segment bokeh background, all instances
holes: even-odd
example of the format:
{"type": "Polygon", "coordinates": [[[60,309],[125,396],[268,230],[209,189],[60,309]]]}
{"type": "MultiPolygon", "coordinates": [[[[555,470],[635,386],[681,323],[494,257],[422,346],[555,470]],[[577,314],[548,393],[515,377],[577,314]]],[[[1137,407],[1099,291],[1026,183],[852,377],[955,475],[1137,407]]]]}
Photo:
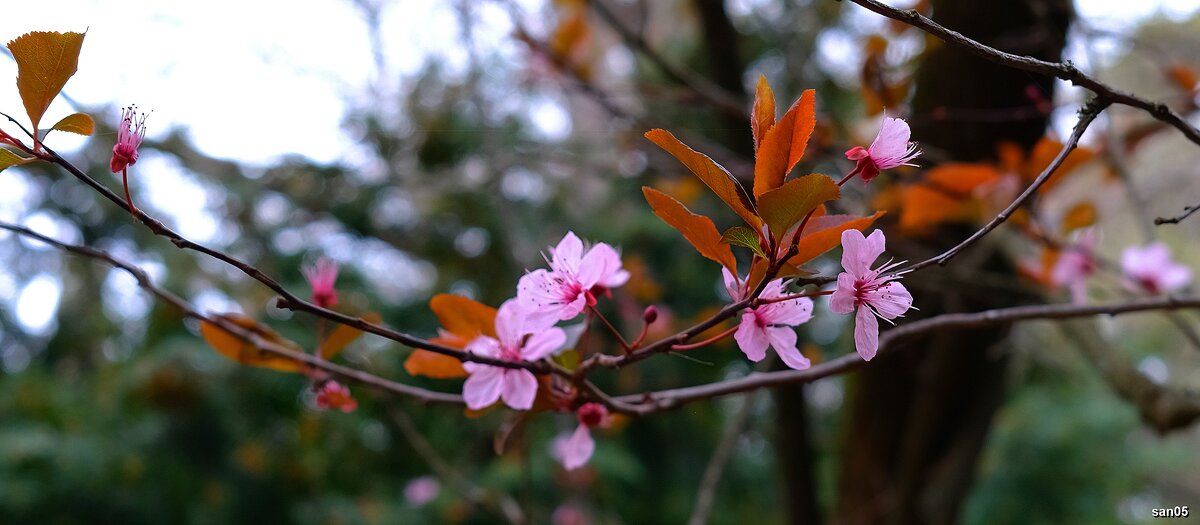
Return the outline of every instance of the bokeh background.
{"type": "MultiPolygon", "coordinates": [[[[771,80],[781,107],[807,88],[817,88],[820,124],[803,169],[837,175],[850,169],[839,152],[872,136],[882,104],[909,115],[933,162],[987,159],[1002,138],[1029,146],[1045,132],[1065,137],[1084,92],[1017,72],[1016,94],[1033,85],[1053,107],[1031,119],[933,119],[928,93],[1003,90],[923,36],[845,2],[773,0],[154,2],[78,0],[14,7],[0,21],[0,39],[35,30],[88,30],[78,72],[48,114],[90,111],[102,129],[91,139],[54,133],[46,142],[115,189],[107,164],[122,104],[151,110],[148,141],[132,173],[136,203],[182,233],[245,258],[299,292],[302,264],[324,255],[342,263],[342,300],[349,311],[379,311],[390,325],[431,337],[438,325],[425,304],[434,293],[458,293],[494,305],[513,295],[517,278],[567,231],[621,246],[633,279],[606,308],[619,325],[633,332],[647,303],[661,307],[665,325],[681,326],[721,306],[718,270],[651,214],[639,191],[644,184],[666,189],[728,226],[734,223],[683,169],[640,137],[650,127],[665,127],[742,175],[752,155],[748,121],[712,106],[616,30],[624,27],[674,68],[741,101],[761,73],[771,80]],[[947,136],[975,136],[973,145],[950,144],[947,136]]],[[[567,415],[543,416],[525,424],[501,456],[492,449],[512,415],[498,411],[473,420],[454,408],[424,406],[354,388],[361,407],[352,414],[316,412],[304,378],[237,366],[205,346],[195,326],[139,291],[127,275],[0,233],[0,521],[7,523],[490,523],[502,521],[501,494],[519,503],[534,523],[683,523],[691,513],[702,472],[730,420],[747,419],[716,495],[711,523],[1025,523],[1150,523],[1150,509],[1200,503],[1195,427],[1157,435],[1106,382],[1070,336],[1048,323],[952,338],[951,343],[979,354],[979,362],[936,361],[936,348],[920,359],[780,391],[700,403],[601,432],[596,455],[587,469],[565,474],[547,454],[551,438],[575,427],[567,415]],[[929,374],[959,377],[985,401],[945,404],[919,399],[920,381],[890,382],[879,373],[911,378],[929,374]],[[429,475],[441,481],[431,502],[404,494],[411,481],[429,475]],[[896,443],[934,452],[903,456],[896,443]]],[[[934,1],[934,17],[969,34],[981,22],[994,28],[984,41],[1005,49],[1064,59],[1151,99],[1177,101],[1190,95],[1169,71],[1200,67],[1195,1],[1004,2],[934,1]]],[[[313,344],[316,322],[273,307],[271,293],[234,270],[155,238],[65,173],[42,165],[0,172],[0,217],[64,240],[97,246],[142,265],[163,285],[209,311],[246,313],[302,343],[313,344]]],[[[1169,131],[1150,134],[1124,160],[1147,211],[1130,206],[1125,188],[1095,190],[1103,252],[1112,258],[1138,237],[1143,214],[1172,215],[1200,195],[1194,174],[1200,151],[1169,131]]],[[[1067,299],[1018,279],[1013,257],[993,245],[955,276],[913,279],[918,306],[937,312],[1067,299]],[[939,297],[996,279],[1010,291],[950,302],[939,297]]],[[[1200,388],[1200,354],[1166,318],[1141,316],[1095,323],[1097,337],[1153,381],[1175,388],[1200,388]]],[[[665,356],[599,379],[612,392],[686,386],[746,373],[751,367],[725,343],[684,358],[665,356]]],[[[350,365],[435,389],[458,391],[460,382],[408,377],[401,364],[410,350],[366,336],[343,355],[350,365]]],[[[845,321],[822,307],[800,334],[814,360],[850,351],[845,321]]],[[[970,230],[952,225],[895,242],[910,259],[948,246],[970,230]]],[[[1187,224],[1157,232],[1184,262],[1200,262],[1196,227],[1187,224]]],[[[1099,150],[1114,132],[1141,122],[1133,112],[1114,110],[1084,142],[1099,150]]],[[[845,211],[868,212],[873,188],[852,185],[845,211]]],[[[20,113],[15,85],[0,89],[0,111],[20,113]]],[[[829,255],[815,267],[836,272],[836,259],[829,255]]]]}

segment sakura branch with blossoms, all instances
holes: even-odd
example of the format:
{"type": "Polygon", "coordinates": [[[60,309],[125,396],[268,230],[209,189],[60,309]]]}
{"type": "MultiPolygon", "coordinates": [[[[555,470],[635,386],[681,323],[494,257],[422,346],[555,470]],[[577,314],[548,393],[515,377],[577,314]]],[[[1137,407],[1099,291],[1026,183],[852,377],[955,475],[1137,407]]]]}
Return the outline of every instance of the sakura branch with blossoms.
{"type": "MultiPolygon", "coordinates": [[[[1171,266],[1169,255],[1156,246],[1128,251],[1123,260],[1129,289],[1154,296],[1106,306],[1079,304],[1020,307],[967,314],[945,314],[880,332],[878,318],[893,322],[913,307],[914,297],[898,280],[905,274],[947,261],[1001,225],[1056,173],[1097,115],[1114,102],[1142,108],[1193,138],[1195,131],[1174,113],[1136,97],[1106,87],[1070,67],[999,53],[922,18],[899,12],[898,18],[1003,62],[1032,71],[1059,74],[1094,91],[1098,97],[1083,108],[1073,133],[1052,161],[1007,207],[969,238],[939,256],[908,266],[891,262],[872,268],[886,251],[883,231],[863,234],[883,212],[860,216],[834,213],[844,185],[856,178],[868,184],[883,171],[913,165],[920,152],[903,119],[885,116],[870,147],[853,146],[844,155],[856,165],[838,180],[819,173],[792,177],[816,125],[816,93],[808,89],[779,117],[770,86],[760,78],[749,119],[755,149],[751,192],[722,165],[660,128],[644,136],[678,161],[715,194],[743,224],[719,231],[713,219],[693,212],[677,198],[650,186],[642,191],[653,212],[682,236],[700,255],[716,263],[731,301],[709,317],[673,334],[647,341],[650,326],[660,320],[654,305],[647,305],[640,334],[628,339],[597,307],[630,279],[616,248],[600,241],[589,245],[570,231],[545,253],[547,266],[516,277],[515,295],[495,308],[463,297],[436,295],[429,305],[442,323],[438,338],[424,339],[388,327],[370,313],[337,312],[337,266],[325,259],[300,270],[313,288],[308,302],[250,263],[183,237],[134,206],[128,180],[145,132],[145,115],[124,109],[109,169],[122,174],[124,199],[38,140],[38,123],[46,107],[29,109],[31,144],[0,131],[0,141],[26,156],[5,149],[4,167],[42,160],[56,164],[129,213],[138,223],[182,249],[195,251],[234,267],[278,295],[277,306],[318,317],[318,346],[309,353],[250,317],[202,313],[156,285],[139,269],[93,248],[63,243],[19,226],[0,224],[2,228],[129,271],[143,288],[200,322],[203,338],[221,354],[243,364],[308,376],[317,407],[352,412],[359,405],[342,379],[426,402],[463,404],[471,410],[487,410],[502,405],[517,411],[570,413],[579,424],[573,433],[556,443],[551,452],[569,469],[586,464],[596,446],[591,430],[606,427],[617,414],[643,416],[696,401],[783,384],[807,382],[853,370],[882,353],[895,350],[902,339],[924,332],[1050,319],[1200,307],[1200,298],[1159,296],[1181,290],[1190,280],[1189,270],[1171,266]],[[789,369],[672,390],[612,395],[598,388],[589,377],[596,367],[619,369],[661,354],[682,353],[730,338],[750,361],[763,361],[770,347],[789,369]],[[415,349],[405,363],[410,374],[463,379],[462,395],[420,389],[330,362],[346,344],[365,331],[415,349]],[[796,328],[809,321],[824,294],[833,313],[855,314],[853,334],[856,352],[815,364],[799,350],[796,328]],[[585,334],[597,325],[612,333],[617,349],[588,349],[570,340],[562,324],[582,317],[585,334]],[[840,245],[842,272],[835,278],[816,274],[804,266],[840,245]],[[326,334],[326,320],[338,326],[326,334]],[[721,326],[736,317],[736,326],[721,326]]],[[[1061,256],[1056,274],[1062,284],[1077,287],[1092,274],[1084,271],[1090,255],[1079,249],[1079,257],[1061,256]]],[[[52,128],[90,135],[91,119],[70,115],[52,128]]],[[[9,43],[23,75],[43,66],[28,59],[27,47],[9,43]]],[[[81,34],[38,33],[16,39],[60,39],[83,44],[81,34]]],[[[74,70],[50,72],[49,77],[63,77],[49,97],[53,98],[74,70]]],[[[870,8],[891,9],[869,0],[850,0],[870,8]]]]}

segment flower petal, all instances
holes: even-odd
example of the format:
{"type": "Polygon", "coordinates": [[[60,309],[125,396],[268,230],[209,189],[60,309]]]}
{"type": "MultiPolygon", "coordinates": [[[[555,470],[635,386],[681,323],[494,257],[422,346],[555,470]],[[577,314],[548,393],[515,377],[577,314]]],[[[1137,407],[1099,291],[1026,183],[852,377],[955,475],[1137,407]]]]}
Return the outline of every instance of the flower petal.
{"type": "Polygon", "coordinates": [[[843,232],[841,237],[843,250],[842,265],[845,271],[856,277],[862,277],[870,271],[870,265],[885,251],[885,237],[881,230],[874,230],[870,236],[864,237],[860,230],[850,229],[843,232]]]}
{"type": "Polygon", "coordinates": [[[908,124],[902,119],[885,116],[879,132],[876,138],[868,149],[870,156],[881,169],[889,169],[898,160],[904,158],[909,147],[911,132],[908,124]]]}
{"type": "Polygon", "coordinates": [[[738,328],[734,335],[735,340],[742,351],[751,361],[756,362],[761,361],[765,356],[765,351],[769,344],[769,340],[762,329],[758,327],[756,315],[752,312],[746,312],[743,316],[738,328]]]}
{"type": "Polygon", "coordinates": [[[724,285],[726,290],[729,295],[732,302],[736,302],[741,301],[744,297],[741,281],[726,268],[722,267],[722,273],[724,285]]]}
{"type": "Polygon", "coordinates": [[[813,305],[811,298],[804,297],[770,304],[759,307],[756,312],[767,324],[796,326],[804,323],[812,319],[813,305]]]}
{"type": "Polygon", "coordinates": [[[463,397],[468,409],[479,410],[485,408],[496,402],[501,396],[504,369],[498,367],[483,365],[478,365],[473,370],[468,370],[471,374],[464,383],[463,390],[463,397]]]}
{"type": "Polygon", "coordinates": [[[579,268],[578,279],[581,288],[585,290],[609,280],[613,280],[614,275],[621,270],[621,259],[617,251],[609,245],[604,243],[596,243],[583,257],[579,268]]]}
{"type": "Polygon", "coordinates": [[[798,370],[808,369],[811,365],[810,361],[802,355],[796,345],[797,339],[797,335],[793,329],[784,327],[767,327],[766,333],[771,345],[784,363],[790,368],[798,370]]]}
{"type": "Polygon", "coordinates": [[[551,266],[554,271],[567,274],[571,276],[577,275],[581,263],[583,252],[583,242],[570,230],[552,250],[552,257],[551,266]]]}
{"type": "Polygon", "coordinates": [[[914,299],[904,285],[893,281],[885,284],[867,293],[864,299],[882,318],[890,320],[902,315],[910,309],[914,299]]]}
{"type": "Polygon", "coordinates": [[[859,307],[856,316],[856,320],[854,332],[854,336],[857,352],[865,361],[869,361],[874,358],[878,350],[878,322],[874,314],[869,308],[864,305],[859,307]]]}
{"type": "Polygon", "coordinates": [[[560,348],[566,342],[566,334],[561,328],[550,328],[544,330],[533,332],[521,350],[521,357],[527,361],[537,361],[551,354],[560,348]]]}
{"type": "Polygon", "coordinates": [[[514,348],[518,347],[525,332],[524,325],[525,316],[517,299],[510,299],[502,303],[497,312],[495,323],[496,334],[501,346],[508,348],[514,348]]]}
{"type": "Polygon", "coordinates": [[[517,410],[527,410],[531,408],[538,388],[537,379],[530,371],[522,369],[504,369],[502,373],[503,377],[500,395],[508,406],[517,410]]]}
{"type": "Polygon", "coordinates": [[[854,310],[857,294],[857,290],[855,286],[855,277],[846,272],[838,274],[837,285],[830,299],[829,307],[832,312],[840,314],[845,314],[850,313],[854,310]]]}
{"type": "Polygon", "coordinates": [[[554,441],[552,452],[561,463],[566,470],[573,470],[586,464],[594,453],[595,443],[588,428],[583,425],[579,425],[569,438],[559,437],[554,441]]]}

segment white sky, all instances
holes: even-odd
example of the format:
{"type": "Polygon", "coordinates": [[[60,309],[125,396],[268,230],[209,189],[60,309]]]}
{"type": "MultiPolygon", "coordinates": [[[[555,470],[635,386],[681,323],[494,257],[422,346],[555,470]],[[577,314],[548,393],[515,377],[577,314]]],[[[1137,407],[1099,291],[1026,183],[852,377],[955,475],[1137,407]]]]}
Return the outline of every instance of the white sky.
{"type": "MultiPolygon", "coordinates": [[[[317,161],[330,162],[347,158],[354,149],[339,127],[350,100],[363,97],[376,76],[365,22],[349,0],[44,0],[6,11],[0,19],[0,43],[31,30],[87,31],[78,74],[68,83],[65,93],[86,106],[111,105],[113,114],[93,116],[113,122],[119,119],[115,107],[134,103],[153,112],[148,123],[151,137],[164,132],[173,125],[186,125],[198,148],[212,155],[261,165],[288,153],[299,153],[317,161]]],[[[466,62],[453,2],[438,0],[396,0],[383,13],[385,77],[390,83],[415,70],[429,57],[438,57],[453,70],[466,62]]],[[[1120,31],[1158,12],[1179,19],[1197,9],[1197,0],[1076,0],[1081,15],[1098,27],[1120,31]]],[[[21,287],[0,286],[0,302],[17,309],[17,320],[33,334],[51,329],[62,286],[57,278],[44,273],[21,287]]],[[[197,196],[191,208],[170,210],[177,225],[203,240],[214,235],[215,224],[205,211],[202,191],[177,176],[144,177],[145,197],[153,205],[187,194],[197,196]]],[[[475,30],[480,47],[513,46],[505,13],[495,3],[474,0],[484,20],[475,30]]],[[[0,172],[0,217],[10,221],[24,214],[21,181],[0,172]]],[[[14,81],[0,81],[0,110],[14,115],[22,112],[14,81]]],[[[73,151],[84,139],[61,133],[48,142],[62,151],[73,151]]],[[[73,110],[61,100],[52,105],[44,120],[52,123],[73,110]]],[[[15,63],[0,57],[0,79],[15,78],[15,63]]],[[[148,159],[144,171],[170,171],[172,166],[148,159]]],[[[521,0],[532,13],[543,0],[521,0]]],[[[780,0],[736,0],[742,5],[780,0]]]]}

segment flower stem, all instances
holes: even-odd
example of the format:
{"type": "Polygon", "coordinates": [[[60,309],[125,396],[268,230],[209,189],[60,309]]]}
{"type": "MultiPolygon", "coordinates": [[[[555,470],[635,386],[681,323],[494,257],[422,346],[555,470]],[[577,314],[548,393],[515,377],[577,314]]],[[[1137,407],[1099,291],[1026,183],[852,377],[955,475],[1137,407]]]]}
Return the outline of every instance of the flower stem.
{"type": "Polygon", "coordinates": [[[717,335],[705,340],[699,342],[683,345],[673,345],[670,350],[689,350],[705,346],[711,344],[731,335],[737,330],[738,326],[734,326],[717,335]]]}
{"type": "Polygon", "coordinates": [[[618,330],[593,306],[588,306],[589,311],[598,319],[602,322],[607,329],[612,333],[626,354],[632,351],[632,347],[625,340],[618,330]]]}
{"type": "Polygon", "coordinates": [[[138,212],[132,201],[128,183],[127,169],[122,169],[122,176],[123,186],[128,207],[131,214],[136,220],[138,212]]]}

